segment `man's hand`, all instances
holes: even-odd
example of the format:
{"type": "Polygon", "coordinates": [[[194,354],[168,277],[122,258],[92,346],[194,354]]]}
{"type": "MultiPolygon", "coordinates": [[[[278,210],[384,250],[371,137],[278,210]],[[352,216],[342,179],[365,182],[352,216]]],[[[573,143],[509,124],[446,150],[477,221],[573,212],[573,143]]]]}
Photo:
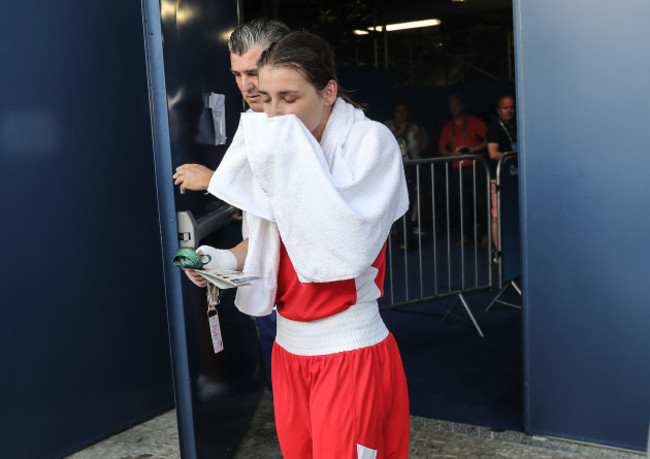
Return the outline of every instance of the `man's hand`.
{"type": "Polygon", "coordinates": [[[398,137],[403,134],[407,131],[407,123],[405,122],[400,122],[396,124],[396,129],[393,133],[395,137],[398,137]]]}
{"type": "Polygon", "coordinates": [[[210,169],[204,166],[197,164],[185,164],[178,167],[173,177],[175,185],[180,185],[180,193],[184,194],[186,190],[201,191],[207,190],[209,182],[214,172],[210,169]]]}

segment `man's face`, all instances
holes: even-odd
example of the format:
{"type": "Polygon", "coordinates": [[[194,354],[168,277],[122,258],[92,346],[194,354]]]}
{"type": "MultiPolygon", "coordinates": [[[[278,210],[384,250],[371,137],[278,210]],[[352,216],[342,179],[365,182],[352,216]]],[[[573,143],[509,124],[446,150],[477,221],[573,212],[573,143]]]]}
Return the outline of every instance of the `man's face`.
{"type": "Polygon", "coordinates": [[[230,54],[231,68],[231,72],[234,76],[238,87],[245,100],[252,110],[258,112],[262,112],[262,105],[258,90],[258,74],[257,63],[263,50],[261,46],[251,49],[242,55],[230,54]]]}
{"type": "Polygon", "coordinates": [[[403,123],[407,121],[408,119],[408,110],[406,106],[402,104],[399,104],[395,107],[394,112],[394,121],[399,124],[399,123],[403,123]]]}
{"type": "Polygon", "coordinates": [[[499,103],[497,110],[498,115],[501,120],[509,122],[513,120],[515,113],[515,104],[513,99],[509,97],[504,97],[499,103]]]}
{"type": "Polygon", "coordinates": [[[463,101],[457,97],[450,97],[449,102],[449,110],[452,116],[452,117],[456,118],[464,115],[464,111],[465,107],[463,101]]]}

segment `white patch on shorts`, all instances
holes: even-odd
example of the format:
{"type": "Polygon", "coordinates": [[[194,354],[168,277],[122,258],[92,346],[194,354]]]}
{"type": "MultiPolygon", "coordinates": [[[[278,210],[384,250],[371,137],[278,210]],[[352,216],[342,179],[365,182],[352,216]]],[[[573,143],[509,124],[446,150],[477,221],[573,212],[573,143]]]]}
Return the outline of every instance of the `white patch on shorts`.
{"type": "Polygon", "coordinates": [[[357,458],[360,459],[376,459],[377,457],[378,451],[376,450],[371,449],[359,444],[357,444],[357,458]]]}

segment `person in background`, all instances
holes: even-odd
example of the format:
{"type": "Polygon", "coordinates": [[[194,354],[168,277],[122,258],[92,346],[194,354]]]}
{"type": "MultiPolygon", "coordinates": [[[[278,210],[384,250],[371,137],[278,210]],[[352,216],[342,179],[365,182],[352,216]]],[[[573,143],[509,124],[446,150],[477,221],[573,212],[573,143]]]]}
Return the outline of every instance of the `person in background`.
{"type": "Polygon", "coordinates": [[[491,200],[492,204],[491,219],[493,244],[497,251],[501,249],[498,247],[497,220],[497,200],[496,185],[497,167],[499,160],[506,152],[517,151],[517,132],[515,122],[515,102],[513,96],[505,95],[498,99],[497,106],[497,119],[487,128],[486,139],[489,159],[488,163],[490,168],[491,180],[491,200]]]}
{"type": "MultiPolygon", "coordinates": [[[[486,146],[486,126],[480,118],[466,114],[464,102],[460,95],[454,94],[449,97],[449,109],[452,119],[443,126],[439,141],[439,151],[442,156],[457,156],[471,154],[483,156],[486,146]]],[[[463,197],[463,233],[456,246],[472,245],[475,224],[478,231],[483,231],[486,223],[486,217],[483,210],[485,199],[485,194],[483,190],[485,185],[483,170],[477,169],[476,177],[476,203],[474,202],[474,189],[472,165],[475,162],[471,160],[453,161],[452,166],[455,170],[462,166],[462,174],[455,171],[451,174],[452,180],[451,203],[452,208],[455,213],[460,206],[459,195],[462,186],[463,197]],[[474,213],[473,208],[475,203],[477,207],[477,222],[474,222],[474,213]]],[[[488,241],[487,235],[482,240],[482,245],[487,245],[488,241]]]]}
{"type": "MultiPolygon", "coordinates": [[[[403,101],[399,101],[394,104],[393,115],[392,119],[384,123],[391,131],[395,137],[399,146],[404,160],[420,159],[422,151],[426,149],[429,145],[429,139],[423,126],[411,120],[410,112],[407,104],[403,101]]],[[[418,210],[416,205],[417,189],[415,170],[412,166],[405,169],[410,202],[409,212],[407,212],[406,229],[406,235],[402,235],[400,245],[401,250],[407,250],[415,248],[415,238],[413,232],[415,224],[418,218],[418,210]]],[[[400,234],[403,226],[398,224],[400,234]]]]}
{"type": "MultiPolygon", "coordinates": [[[[263,108],[258,89],[258,74],[257,63],[263,51],[270,47],[275,42],[291,31],[284,23],[264,18],[252,20],[237,27],[230,36],[228,43],[230,55],[230,68],[243,98],[249,107],[249,112],[261,112],[263,108]]],[[[173,177],[176,185],[180,185],[181,195],[187,190],[198,191],[206,191],[214,171],[200,164],[185,164],[178,167],[173,177]]],[[[274,311],[267,316],[255,318],[257,325],[266,373],[267,383],[270,388],[271,382],[271,353],[276,331],[276,317],[274,311]]],[[[241,251],[248,241],[243,241],[235,251],[241,251]]]]}
{"type": "MultiPolygon", "coordinates": [[[[259,62],[259,87],[265,114],[243,113],[240,130],[208,185],[209,192],[244,211],[249,236],[246,250],[232,251],[203,246],[200,251],[259,278],[249,286],[238,287],[235,305],[243,312],[258,316],[276,306],[278,329],[273,351],[273,391],[276,426],[283,457],[293,459],[407,458],[410,420],[406,379],[396,342],[380,317],[377,299],[383,294],[387,240],[392,224],[408,210],[408,197],[399,146],[390,131],[382,124],[369,120],[360,108],[339,90],[334,55],[325,40],[307,32],[292,32],[263,53],[259,62]]],[[[189,270],[197,284],[205,284],[201,277],[189,270]]]]}
{"type": "Polygon", "coordinates": [[[391,131],[398,141],[404,159],[421,159],[421,152],[427,148],[429,144],[429,139],[423,126],[415,122],[411,119],[410,112],[407,104],[403,101],[399,101],[394,104],[393,115],[392,119],[384,123],[391,131]]]}

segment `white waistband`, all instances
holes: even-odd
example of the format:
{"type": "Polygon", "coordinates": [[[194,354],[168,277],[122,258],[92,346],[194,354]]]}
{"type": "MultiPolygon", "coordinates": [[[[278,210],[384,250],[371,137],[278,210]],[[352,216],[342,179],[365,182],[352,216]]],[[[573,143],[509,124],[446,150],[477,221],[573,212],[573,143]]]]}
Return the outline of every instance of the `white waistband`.
{"type": "Polygon", "coordinates": [[[388,330],[379,314],[377,301],[354,304],[345,311],[329,317],[309,322],[294,321],[277,314],[277,328],[276,343],[292,354],[307,356],[323,355],[354,350],[374,345],[384,340],[388,335],[388,330]]]}

